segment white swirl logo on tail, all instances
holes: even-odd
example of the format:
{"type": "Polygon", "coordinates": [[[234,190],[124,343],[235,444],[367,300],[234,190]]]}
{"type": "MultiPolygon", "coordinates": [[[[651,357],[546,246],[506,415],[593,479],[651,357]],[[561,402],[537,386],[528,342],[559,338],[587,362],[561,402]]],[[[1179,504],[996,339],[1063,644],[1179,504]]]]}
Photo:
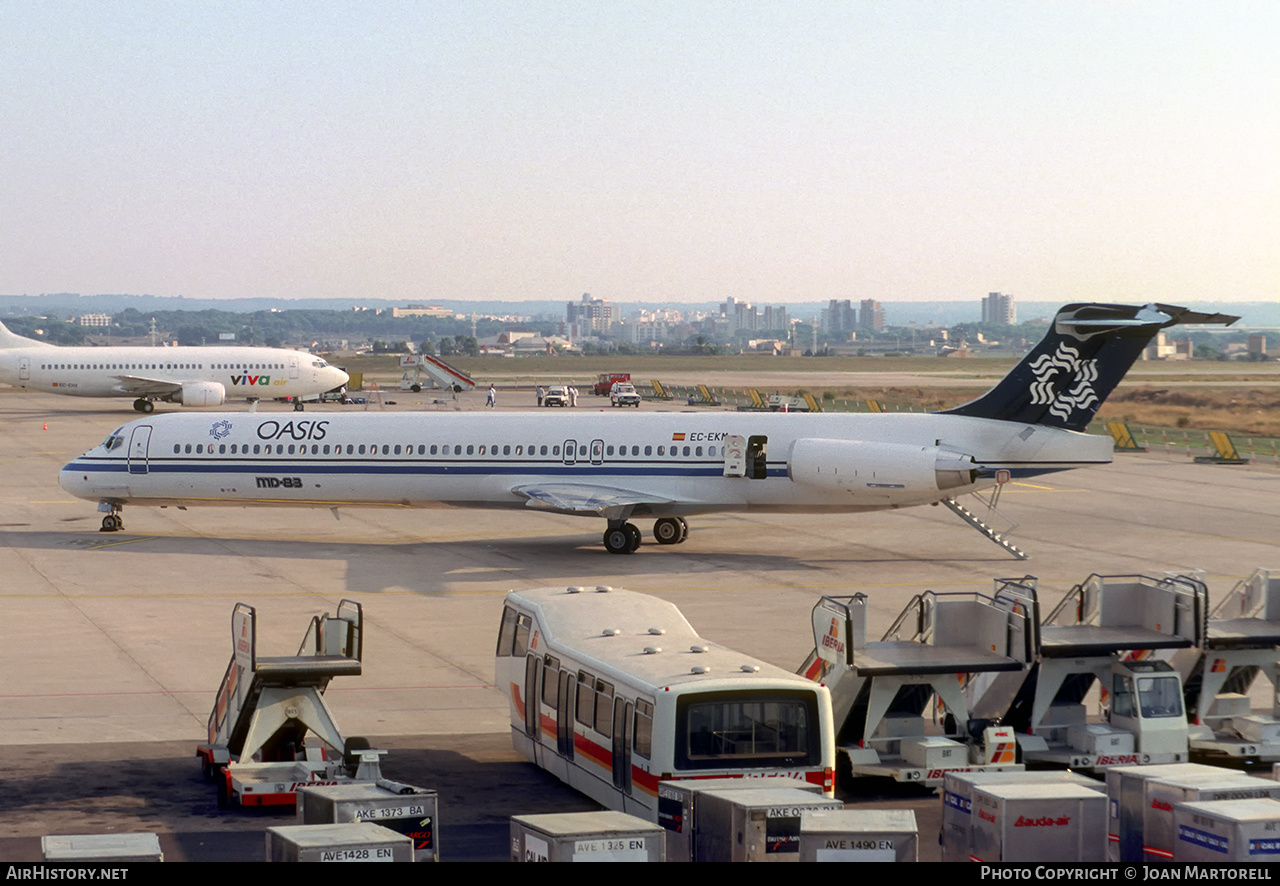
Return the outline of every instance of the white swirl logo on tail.
{"type": "Polygon", "coordinates": [[[1093,386],[1098,376],[1095,359],[1081,360],[1078,349],[1061,342],[1054,354],[1041,356],[1030,364],[1035,379],[1030,385],[1031,403],[1038,405],[1048,404],[1050,414],[1066,421],[1074,410],[1092,408],[1101,402],[1093,386]]]}

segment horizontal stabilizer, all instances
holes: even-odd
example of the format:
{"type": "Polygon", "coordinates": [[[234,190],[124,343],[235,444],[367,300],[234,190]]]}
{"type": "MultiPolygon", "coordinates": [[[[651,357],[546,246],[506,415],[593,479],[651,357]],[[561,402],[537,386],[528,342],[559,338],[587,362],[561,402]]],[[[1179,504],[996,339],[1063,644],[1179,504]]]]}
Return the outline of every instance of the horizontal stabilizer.
{"type": "Polygon", "coordinates": [[[1006,377],[984,396],[943,413],[1043,425],[1078,431],[1085,430],[1102,404],[1155,336],[1165,328],[1180,324],[1231,324],[1240,318],[1227,315],[1205,313],[1171,305],[1151,304],[1143,306],[1100,304],[1070,304],[1059,310],[1047,335],[1006,377]]]}

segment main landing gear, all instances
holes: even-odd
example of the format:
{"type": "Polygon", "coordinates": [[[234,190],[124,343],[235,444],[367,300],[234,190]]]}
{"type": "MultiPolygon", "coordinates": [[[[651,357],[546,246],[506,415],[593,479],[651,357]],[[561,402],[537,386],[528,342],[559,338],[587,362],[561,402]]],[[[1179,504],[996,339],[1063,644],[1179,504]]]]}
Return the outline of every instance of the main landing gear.
{"type": "Polygon", "coordinates": [[[143,413],[151,413],[154,409],[154,403],[146,398],[140,398],[134,401],[133,408],[137,411],[143,413]]]}
{"type": "MultiPolygon", "coordinates": [[[[607,551],[613,554],[631,554],[641,545],[641,531],[631,522],[610,523],[603,537],[603,544],[607,551]]],[[[653,532],[655,538],[660,544],[669,545],[684,542],[688,535],[688,526],[683,518],[668,518],[655,520],[653,532]]]]}
{"type": "Polygon", "coordinates": [[[102,502],[99,506],[99,511],[107,511],[106,515],[102,518],[101,532],[113,532],[123,530],[123,523],[120,506],[107,502],[102,502]]]}

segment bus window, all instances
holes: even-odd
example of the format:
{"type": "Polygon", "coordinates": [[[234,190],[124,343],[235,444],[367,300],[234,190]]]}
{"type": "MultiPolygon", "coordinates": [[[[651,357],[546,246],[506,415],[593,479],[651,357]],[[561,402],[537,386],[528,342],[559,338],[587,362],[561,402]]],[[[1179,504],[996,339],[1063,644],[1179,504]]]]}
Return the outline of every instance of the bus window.
{"type": "Polygon", "coordinates": [[[558,708],[558,686],[560,663],[559,659],[550,655],[545,655],[541,699],[543,704],[554,709],[558,708]]]}
{"type": "Polygon", "coordinates": [[[557,709],[557,753],[569,760],[574,759],[573,701],[572,685],[575,674],[570,670],[561,670],[558,688],[558,699],[562,702],[557,709]]]}
{"type": "Polygon", "coordinates": [[[677,715],[679,741],[676,750],[676,768],[704,769],[731,766],[798,766],[811,764],[820,759],[816,698],[812,693],[780,690],[766,693],[721,692],[690,694],[679,699],[677,715]]]}
{"type": "Polygon", "coordinates": [[[641,699],[636,701],[633,735],[633,747],[635,754],[646,759],[651,758],[652,752],[653,717],[653,703],[641,699]]]}
{"type": "Polygon", "coordinates": [[[617,698],[614,705],[612,763],[612,773],[614,786],[625,792],[630,792],[632,786],[631,773],[632,768],[631,751],[627,727],[633,708],[632,703],[617,698]]]}
{"type": "Polygon", "coordinates": [[[516,624],[512,655],[518,657],[524,656],[528,649],[530,632],[532,621],[531,617],[525,614],[518,614],[516,624]]]}
{"type": "Polygon", "coordinates": [[[594,730],[606,737],[612,737],[613,700],[614,688],[612,684],[599,679],[596,684],[595,695],[594,730]]]}
{"type": "Polygon", "coordinates": [[[536,739],[540,720],[540,707],[537,702],[539,673],[541,661],[537,655],[529,655],[526,659],[526,666],[524,688],[525,712],[525,734],[536,739]]]}
{"type": "Polygon", "coordinates": [[[578,677],[577,698],[576,705],[577,711],[576,718],[578,723],[587,728],[593,727],[594,697],[594,677],[586,672],[579,672],[578,677]]]}
{"type": "Polygon", "coordinates": [[[499,636],[497,644],[496,656],[503,657],[510,656],[515,632],[516,618],[517,614],[515,610],[510,607],[504,607],[499,636]]]}

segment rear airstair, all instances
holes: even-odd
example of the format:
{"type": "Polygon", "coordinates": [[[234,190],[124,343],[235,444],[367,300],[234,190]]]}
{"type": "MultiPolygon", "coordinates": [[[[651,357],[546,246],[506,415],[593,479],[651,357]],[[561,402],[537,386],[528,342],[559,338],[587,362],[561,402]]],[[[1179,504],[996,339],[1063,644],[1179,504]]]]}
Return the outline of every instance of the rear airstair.
{"type": "MultiPolygon", "coordinates": [[[[1186,762],[1188,754],[1181,682],[1175,669],[1157,657],[1161,652],[1200,647],[1203,639],[1208,594],[1203,583],[1187,576],[1093,575],[1073,588],[1041,623],[1035,642],[1034,665],[1024,674],[971,682],[966,692],[974,717],[1000,717],[1016,730],[1023,762],[1034,765],[1100,770],[1116,765],[1186,762]],[[1084,698],[1096,682],[1101,685],[1106,722],[1089,723],[1084,698]]],[[[1035,581],[1029,578],[1017,581],[1025,586],[1035,581]]]]}
{"type": "Polygon", "coordinates": [[[949,770],[1002,771],[1022,769],[1015,759],[1012,729],[971,718],[961,685],[964,675],[1024,671],[1033,656],[1034,591],[1030,599],[1013,593],[989,597],[974,593],[937,593],[929,591],[915,596],[880,642],[866,642],[866,595],[822,598],[811,614],[816,648],[799,672],[830,687],[839,756],[853,777],[889,777],[901,782],[938,785],[949,770]],[[941,735],[925,733],[931,703],[942,719],[941,735]]]}
{"type": "Polygon", "coordinates": [[[1280,762],[1280,695],[1277,691],[1277,671],[1280,667],[1280,570],[1258,569],[1247,579],[1240,581],[1209,615],[1203,647],[1175,652],[1170,661],[1182,677],[1187,710],[1192,724],[1189,729],[1192,757],[1219,758],[1224,756],[1262,762],[1280,762]],[[1252,713],[1249,690],[1259,675],[1270,683],[1272,707],[1270,715],[1252,713]]]}
{"type": "Polygon", "coordinates": [[[266,657],[256,654],[256,609],[243,603],[236,604],[232,617],[233,656],[222,679],[208,723],[208,743],[197,747],[205,775],[217,782],[219,805],[275,805],[293,803],[296,788],[311,785],[377,781],[381,777],[377,760],[383,751],[371,751],[363,738],[344,739],[322,695],[333,677],[360,675],[362,667],[362,607],[351,600],[342,600],[334,617],[327,614],[313,617],[296,656],[266,657]]]}

